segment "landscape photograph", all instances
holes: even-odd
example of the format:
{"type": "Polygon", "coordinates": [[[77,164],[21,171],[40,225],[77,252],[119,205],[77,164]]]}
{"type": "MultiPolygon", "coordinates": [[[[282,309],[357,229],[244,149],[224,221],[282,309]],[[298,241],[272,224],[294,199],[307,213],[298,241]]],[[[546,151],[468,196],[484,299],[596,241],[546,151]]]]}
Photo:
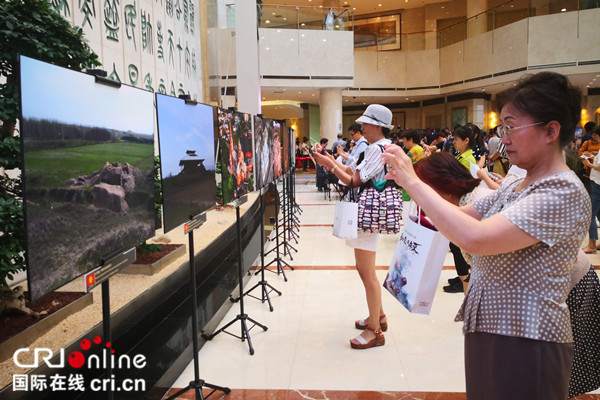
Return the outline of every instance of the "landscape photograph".
{"type": "Polygon", "coordinates": [[[164,224],[164,231],[168,232],[200,213],[216,206],[215,157],[214,141],[215,135],[215,107],[203,104],[186,104],[184,100],[178,98],[157,94],[156,98],[162,184],[164,224]]]}
{"type": "Polygon", "coordinates": [[[26,253],[29,297],[33,301],[97,267],[106,259],[121,251],[129,250],[154,235],[154,95],[150,92],[128,86],[115,87],[95,82],[95,77],[21,56],[21,98],[22,106],[21,135],[23,166],[24,203],[26,227],[26,253]]]}

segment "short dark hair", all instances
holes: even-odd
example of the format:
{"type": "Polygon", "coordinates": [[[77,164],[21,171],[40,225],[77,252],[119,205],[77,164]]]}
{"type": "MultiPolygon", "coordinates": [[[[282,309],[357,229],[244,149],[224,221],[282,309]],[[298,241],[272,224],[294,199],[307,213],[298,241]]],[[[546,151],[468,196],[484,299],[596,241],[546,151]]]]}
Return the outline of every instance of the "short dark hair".
{"type": "Polygon", "coordinates": [[[420,133],[420,132],[415,129],[407,129],[401,133],[400,138],[413,140],[413,142],[418,144],[420,141],[422,137],[420,133]]]}
{"type": "Polygon", "coordinates": [[[436,152],[419,160],[414,166],[415,172],[420,179],[439,193],[449,194],[460,197],[474,190],[479,185],[480,180],[472,177],[468,169],[463,166],[454,156],[447,152],[436,152]]]}
{"type": "Polygon", "coordinates": [[[561,127],[559,135],[559,144],[561,148],[566,146],[573,140],[576,125],[580,122],[582,93],[580,89],[573,86],[565,76],[554,72],[544,71],[536,74],[525,76],[513,87],[498,93],[496,99],[499,112],[509,103],[519,111],[528,115],[538,122],[546,123],[557,120],[561,127]]]}
{"type": "Polygon", "coordinates": [[[454,133],[454,137],[457,137],[463,140],[469,139],[468,145],[470,149],[473,149],[475,145],[475,136],[474,131],[470,128],[466,126],[459,126],[455,129],[454,133]]]}
{"type": "Polygon", "coordinates": [[[320,141],[321,146],[323,144],[328,143],[329,139],[325,138],[321,138],[320,141]]]}
{"type": "Polygon", "coordinates": [[[584,126],[584,130],[587,132],[592,132],[596,126],[596,124],[592,121],[588,121],[584,126]]]}
{"type": "Polygon", "coordinates": [[[362,128],[360,124],[356,123],[354,123],[348,127],[348,131],[359,132],[362,134],[362,128]]]}

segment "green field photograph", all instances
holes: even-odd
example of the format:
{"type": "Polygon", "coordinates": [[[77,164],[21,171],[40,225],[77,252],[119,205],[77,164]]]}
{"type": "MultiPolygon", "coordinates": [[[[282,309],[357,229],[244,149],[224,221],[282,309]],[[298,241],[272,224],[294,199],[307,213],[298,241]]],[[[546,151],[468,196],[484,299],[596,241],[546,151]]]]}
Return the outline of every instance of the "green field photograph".
{"type": "Polygon", "coordinates": [[[21,90],[22,112],[21,127],[25,218],[26,224],[26,257],[30,300],[34,301],[96,267],[115,253],[131,249],[154,235],[154,152],[153,93],[126,86],[117,88],[95,83],[94,77],[21,56],[21,90]]]}

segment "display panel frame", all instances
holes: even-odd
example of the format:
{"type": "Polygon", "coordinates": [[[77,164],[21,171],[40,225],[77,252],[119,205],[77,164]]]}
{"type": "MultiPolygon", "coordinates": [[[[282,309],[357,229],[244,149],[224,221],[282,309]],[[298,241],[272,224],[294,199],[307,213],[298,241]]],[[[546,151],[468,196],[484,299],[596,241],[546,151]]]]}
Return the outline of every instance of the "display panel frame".
{"type": "Polygon", "coordinates": [[[154,174],[154,95],[148,91],[114,82],[109,85],[97,83],[94,76],[60,67],[20,55],[20,98],[21,104],[20,127],[26,259],[29,297],[32,302],[97,267],[113,255],[136,246],[155,235],[154,174]]]}
{"type": "Polygon", "coordinates": [[[182,99],[156,93],[157,129],[160,159],[160,170],[162,187],[164,232],[169,232],[196,215],[209,210],[216,206],[215,154],[214,142],[215,138],[216,108],[206,104],[186,101],[182,99]]]}

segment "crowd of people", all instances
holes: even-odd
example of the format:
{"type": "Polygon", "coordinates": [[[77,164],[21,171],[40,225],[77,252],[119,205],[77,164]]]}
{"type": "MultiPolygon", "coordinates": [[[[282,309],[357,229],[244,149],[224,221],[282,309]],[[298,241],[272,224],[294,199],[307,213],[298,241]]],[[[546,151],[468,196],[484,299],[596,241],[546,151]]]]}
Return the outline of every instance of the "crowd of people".
{"type": "MultiPolygon", "coordinates": [[[[336,179],[347,187],[358,190],[369,180],[392,179],[405,193],[405,198],[416,202],[444,236],[450,240],[458,275],[443,289],[448,292],[462,292],[468,281],[464,300],[455,320],[463,322],[467,398],[472,399],[566,399],[600,387],[600,282],[585,253],[595,253],[598,230],[595,219],[600,211],[600,130],[589,124],[585,125],[586,135],[580,140],[574,136],[580,120],[581,92],[562,75],[547,71],[525,77],[514,86],[496,95],[501,124],[487,134],[473,123],[433,132],[410,129],[391,133],[392,112],[382,105],[370,105],[350,129],[354,149],[340,141],[328,150],[326,142],[316,146],[315,159],[325,179],[336,179]],[[589,234],[589,245],[581,251],[581,243],[589,234]],[[575,152],[581,157],[573,161],[575,152]]],[[[380,235],[359,232],[358,239],[347,241],[354,248],[357,269],[364,285],[369,313],[367,318],[355,321],[355,327],[364,331],[350,342],[352,348],[365,349],[386,344],[383,333],[389,326],[382,307],[380,284],[375,274],[374,263],[380,235]]]]}

